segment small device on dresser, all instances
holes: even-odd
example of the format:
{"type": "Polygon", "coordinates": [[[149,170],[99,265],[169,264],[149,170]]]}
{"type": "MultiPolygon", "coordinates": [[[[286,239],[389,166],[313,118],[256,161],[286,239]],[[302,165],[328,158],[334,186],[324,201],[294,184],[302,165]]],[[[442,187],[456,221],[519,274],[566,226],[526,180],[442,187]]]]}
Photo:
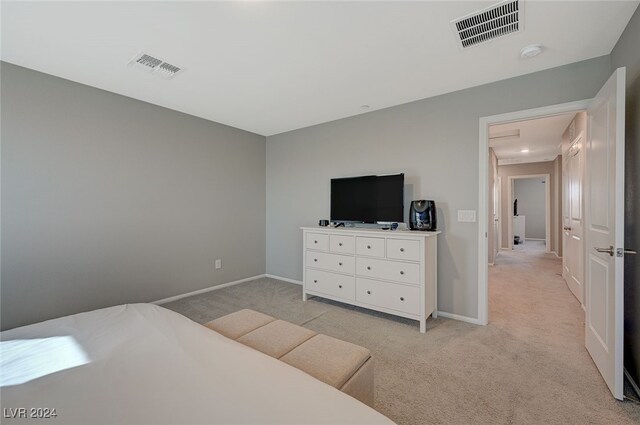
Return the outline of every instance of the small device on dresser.
{"type": "Polygon", "coordinates": [[[325,227],[329,226],[329,220],[324,219],[320,219],[322,220],[319,220],[319,226],[321,227],[325,227]]]}
{"type": "Polygon", "coordinates": [[[410,230],[436,231],[437,227],[437,220],[435,202],[432,200],[416,200],[411,202],[410,211],[410,230]]]}

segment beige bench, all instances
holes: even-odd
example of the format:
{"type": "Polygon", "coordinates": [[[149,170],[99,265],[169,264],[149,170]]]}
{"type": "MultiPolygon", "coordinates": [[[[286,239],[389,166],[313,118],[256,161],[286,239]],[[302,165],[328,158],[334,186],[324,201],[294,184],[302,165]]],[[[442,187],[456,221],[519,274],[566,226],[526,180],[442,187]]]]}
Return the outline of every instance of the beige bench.
{"type": "Polygon", "coordinates": [[[244,309],[219,318],[205,324],[209,328],[229,338],[237,341],[291,365],[363,402],[372,407],[374,395],[373,361],[369,351],[363,347],[314,332],[310,330],[256,311],[244,309]]]}

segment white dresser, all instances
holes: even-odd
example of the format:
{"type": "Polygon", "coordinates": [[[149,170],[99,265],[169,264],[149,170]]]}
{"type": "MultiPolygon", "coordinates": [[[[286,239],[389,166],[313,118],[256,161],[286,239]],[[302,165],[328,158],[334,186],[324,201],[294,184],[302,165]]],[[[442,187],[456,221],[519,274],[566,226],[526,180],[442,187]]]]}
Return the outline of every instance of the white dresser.
{"type": "Polygon", "coordinates": [[[430,315],[437,316],[437,235],[441,232],[398,231],[371,229],[316,227],[303,227],[303,301],[309,294],[416,320],[420,322],[420,332],[426,332],[426,318],[430,315]]]}

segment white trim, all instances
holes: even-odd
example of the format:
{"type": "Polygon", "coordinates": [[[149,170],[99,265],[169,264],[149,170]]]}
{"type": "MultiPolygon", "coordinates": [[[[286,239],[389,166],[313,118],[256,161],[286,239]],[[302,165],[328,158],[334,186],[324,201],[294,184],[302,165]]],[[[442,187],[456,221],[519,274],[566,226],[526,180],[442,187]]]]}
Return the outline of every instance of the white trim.
{"type": "Polygon", "coordinates": [[[270,278],[283,281],[294,284],[301,285],[303,284],[303,282],[298,280],[292,279],[270,274],[265,274],[264,277],[270,278]]]}
{"type": "Polygon", "coordinates": [[[479,163],[478,186],[479,190],[478,217],[478,323],[484,325],[488,324],[488,245],[487,241],[488,225],[488,127],[493,124],[517,121],[532,118],[536,118],[586,110],[590,100],[583,100],[513,112],[479,118],[479,163]]]}
{"type": "Polygon", "coordinates": [[[550,252],[556,256],[556,257],[561,259],[562,257],[561,255],[560,257],[556,251],[552,251],[550,252]]]}
{"type": "Polygon", "coordinates": [[[159,300],[151,302],[151,304],[161,305],[162,304],[178,300],[187,297],[204,293],[224,288],[242,283],[251,281],[259,279],[268,276],[264,274],[254,276],[234,281],[221,284],[190,292],[159,300]]]}
{"type": "Polygon", "coordinates": [[[442,317],[461,321],[478,325],[484,325],[478,320],[480,319],[472,318],[467,316],[450,313],[441,311],[438,311],[437,314],[440,317],[442,317]]]}
{"type": "MultiPolygon", "coordinates": [[[[550,187],[550,174],[546,174],[517,175],[507,176],[509,189],[508,192],[508,202],[507,206],[508,212],[508,241],[510,249],[513,249],[513,208],[511,207],[513,204],[513,200],[514,180],[534,178],[545,178],[545,237],[546,245],[545,249],[546,253],[550,253],[551,225],[551,210],[550,187]]],[[[531,238],[526,238],[525,236],[524,240],[538,240],[531,238]]]]}
{"type": "MultiPolygon", "coordinates": [[[[525,238],[525,242],[526,240],[535,241],[546,241],[545,239],[537,238],[525,238]]],[[[550,250],[549,252],[551,252],[550,250]]]]}
{"type": "Polygon", "coordinates": [[[628,380],[633,389],[635,390],[637,396],[638,395],[640,398],[640,389],[636,383],[628,372],[626,368],[623,368],[624,374],[628,380]]]}

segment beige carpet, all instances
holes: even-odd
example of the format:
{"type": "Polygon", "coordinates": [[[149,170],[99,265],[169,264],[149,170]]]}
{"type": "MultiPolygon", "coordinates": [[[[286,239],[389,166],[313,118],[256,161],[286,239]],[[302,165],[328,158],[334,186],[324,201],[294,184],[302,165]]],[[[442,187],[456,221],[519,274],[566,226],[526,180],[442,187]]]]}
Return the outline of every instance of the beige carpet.
{"type": "Polygon", "coordinates": [[[375,408],[399,424],[640,424],[640,405],[613,399],[584,348],[583,311],[560,276],[561,260],[543,252],[503,252],[497,257],[496,266],[490,268],[490,325],[483,327],[447,319],[428,320],[427,334],[420,334],[416,322],[314,298],[303,304],[300,286],[271,279],[263,279],[179,300],[164,306],[202,323],[242,308],[251,308],[304,326],[310,329],[367,347],[375,358],[376,387],[375,408]]]}

